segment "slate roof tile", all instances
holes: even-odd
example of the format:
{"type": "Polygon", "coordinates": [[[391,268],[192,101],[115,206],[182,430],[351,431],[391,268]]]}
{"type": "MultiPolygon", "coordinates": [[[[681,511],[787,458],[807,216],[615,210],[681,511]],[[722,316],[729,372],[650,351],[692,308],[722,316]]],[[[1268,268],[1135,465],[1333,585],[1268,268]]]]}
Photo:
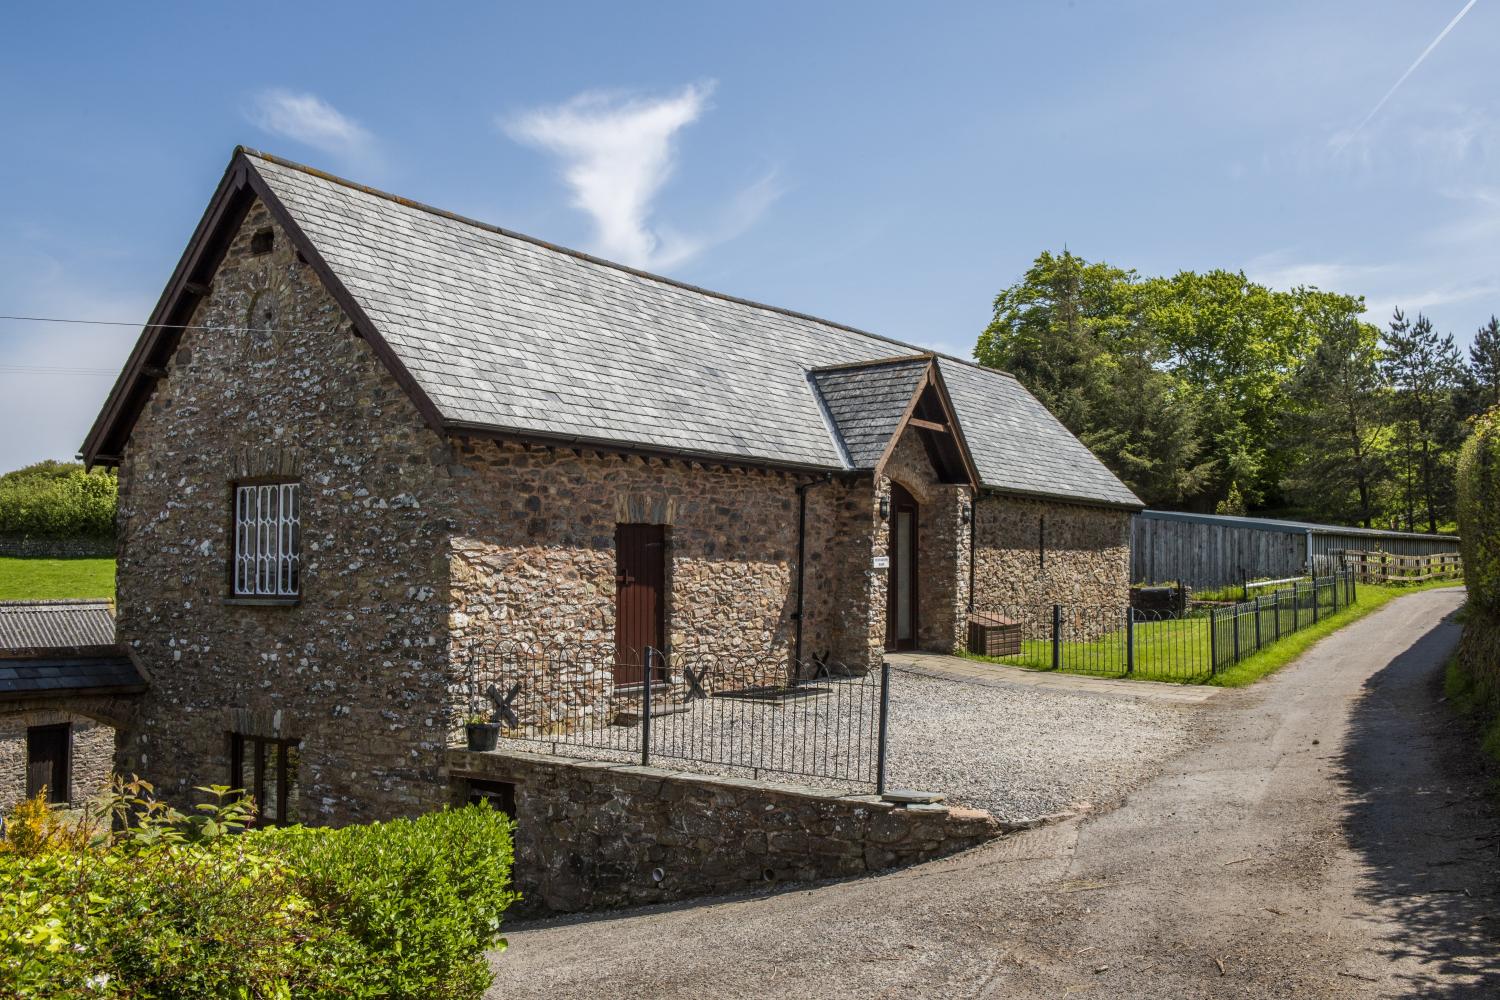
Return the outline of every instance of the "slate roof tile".
{"type": "MultiPolygon", "coordinates": [[[[826,469],[844,468],[840,444],[830,432],[808,374],[814,369],[872,361],[902,353],[927,356],[920,348],[824,321],[680,285],[374,192],[280,160],[246,151],[250,162],[447,422],[826,469]]],[[[938,364],[984,485],[1003,491],[1133,507],[1139,500],[1011,376],[941,355],[938,364]]],[[[870,398],[871,414],[854,412],[862,395],[845,385],[828,390],[847,404],[847,447],[865,457],[889,417],[884,396],[870,398]]]]}

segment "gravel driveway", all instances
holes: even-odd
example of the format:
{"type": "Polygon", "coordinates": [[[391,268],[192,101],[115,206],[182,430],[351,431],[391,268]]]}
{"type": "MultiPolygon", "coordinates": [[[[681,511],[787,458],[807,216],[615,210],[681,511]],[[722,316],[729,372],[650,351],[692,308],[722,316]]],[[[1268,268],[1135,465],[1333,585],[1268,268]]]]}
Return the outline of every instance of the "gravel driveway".
{"type": "Polygon", "coordinates": [[[983,686],[967,680],[941,678],[898,667],[892,672],[892,720],[888,769],[890,785],[946,792],[950,801],[987,810],[1002,821],[1019,822],[1068,811],[1085,804],[1102,806],[1114,803],[1126,791],[1153,776],[1163,762],[1187,748],[1200,735],[1203,714],[1199,705],[1155,701],[1098,690],[1075,692],[1003,683],[1011,668],[997,668],[998,683],[983,686]]]}
{"type": "Polygon", "coordinates": [[[1315,645],[1295,664],[1251,689],[1225,692],[1202,710],[1214,729],[1203,745],[1167,763],[1119,809],[1023,832],[956,856],[883,875],[784,891],[512,926],[509,950],[493,957],[495,998],[732,998],[817,1000],[932,997],[1234,1000],[1500,996],[1500,869],[1495,862],[1497,818],[1473,735],[1442,699],[1442,667],[1457,641],[1458,627],[1445,619],[1463,601],[1461,592],[1431,591],[1408,595],[1315,645]]]}

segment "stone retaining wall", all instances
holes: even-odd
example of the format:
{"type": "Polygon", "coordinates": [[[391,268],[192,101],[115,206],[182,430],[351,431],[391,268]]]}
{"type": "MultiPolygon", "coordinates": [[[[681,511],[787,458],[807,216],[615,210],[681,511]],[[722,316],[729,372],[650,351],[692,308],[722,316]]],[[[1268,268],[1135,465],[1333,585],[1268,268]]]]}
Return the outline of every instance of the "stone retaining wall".
{"type": "Polygon", "coordinates": [[[65,559],[74,558],[111,558],[115,556],[116,543],[113,537],[34,538],[10,535],[0,535],[0,557],[65,559]]]}
{"type": "Polygon", "coordinates": [[[480,753],[451,749],[446,760],[456,801],[466,800],[471,779],[514,784],[517,826],[515,879],[525,898],[522,913],[570,912],[662,902],[747,889],[776,883],[852,876],[941,856],[990,840],[1007,829],[987,813],[938,805],[898,806],[867,795],[843,795],[830,790],[512,751],[480,753]]]}

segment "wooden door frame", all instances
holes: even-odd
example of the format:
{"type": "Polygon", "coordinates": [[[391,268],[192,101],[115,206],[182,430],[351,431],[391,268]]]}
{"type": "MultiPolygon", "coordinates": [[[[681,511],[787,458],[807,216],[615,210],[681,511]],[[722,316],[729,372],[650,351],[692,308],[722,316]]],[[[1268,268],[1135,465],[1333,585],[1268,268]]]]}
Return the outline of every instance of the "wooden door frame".
{"type": "Polygon", "coordinates": [[[910,491],[893,481],[891,485],[890,517],[887,526],[888,549],[890,558],[887,594],[886,652],[916,648],[919,629],[919,592],[920,540],[919,524],[920,504],[910,491]],[[910,605],[911,635],[908,640],[900,640],[897,636],[897,583],[900,571],[902,556],[896,537],[897,514],[904,510],[911,514],[911,557],[909,599],[910,605]]]}
{"type": "Polygon", "coordinates": [[[60,737],[61,759],[54,762],[53,772],[47,783],[48,802],[54,804],[71,802],[72,756],[72,722],[26,727],[26,785],[28,797],[37,794],[31,783],[32,753],[33,734],[46,734],[50,737],[60,737]],[[51,780],[60,777],[61,782],[51,780]],[[55,784],[61,784],[60,790],[55,784]]]}
{"type": "MultiPolygon", "coordinates": [[[[620,589],[622,582],[620,560],[621,556],[620,535],[624,528],[656,528],[660,535],[661,553],[661,578],[658,592],[654,628],[656,642],[655,649],[665,657],[667,637],[667,605],[670,586],[670,554],[669,533],[667,525],[647,522],[617,522],[615,529],[615,553],[616,593],[614,601],[614,619],[615,649],[613,669],[616,688],[640,683],[634,680],[622,682],[619,678],[620,660],[620,589]]],[[[653,670],[653,681],[667,678],[666,662],[660,662],[653,670]]],[[[639,670],[639,664],[634,664],[634,668],[639,670]]]]}

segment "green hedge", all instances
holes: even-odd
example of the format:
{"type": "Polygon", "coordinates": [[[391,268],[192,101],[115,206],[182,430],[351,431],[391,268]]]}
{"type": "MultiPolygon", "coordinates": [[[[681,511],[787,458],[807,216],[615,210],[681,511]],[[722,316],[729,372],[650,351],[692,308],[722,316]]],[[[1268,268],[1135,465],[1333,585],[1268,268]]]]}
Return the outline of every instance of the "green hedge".
{"type": "Polygon", "coordinates": [[[1474,431],[1461,449],[1457,470],[1457,510],[1465,577],[1470,606],[1494,617],[1500,617],[1500,504],[1495,503],[1500,494],[1500,409],[1492,409],[1477,420],[1474,431]]]}
{"type": "Polygon", "coordinates": [[[38,798],[13,813],[0,849],[0,997],[286,1000],[323,998],[478,1000],[491,982],[484,950],[502,946],[500,918],[516,897],[510,890],[511,823],[485,805],[342,829],[243,830],[249,807],[211,789],[218,798],[190,820],[156,801],[145,783],[118,784],[81,825],[51,812],[38,798]]]}
{"type": "Polygon", "coordinates": [[[0,476],[0,534],[36,538],[108,537],[113,534],[117,500],[117,479],[113,470],[99,469],[86,473],[80,464],[46,461],[0,476]]]}

